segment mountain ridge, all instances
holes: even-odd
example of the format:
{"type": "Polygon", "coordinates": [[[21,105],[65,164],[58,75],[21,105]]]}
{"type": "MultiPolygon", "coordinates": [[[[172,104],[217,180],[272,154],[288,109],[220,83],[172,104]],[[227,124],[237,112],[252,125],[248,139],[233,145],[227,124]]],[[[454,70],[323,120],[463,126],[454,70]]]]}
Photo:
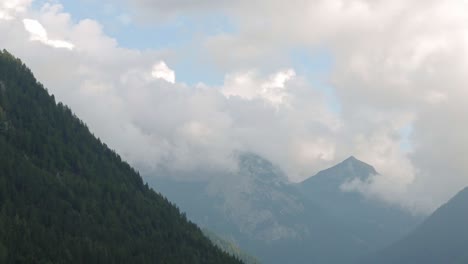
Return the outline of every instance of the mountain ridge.
{"type": "Polygon", "coordinates": [[[371,264],[375,263],[388,264],[394,263],[407,264],[418,263],[435,264],[439,263],[456,264],[461,264],[468,263],[468,253],[465,248],[468,244],[468,230],[467,226],[468,220],[468,186],[459,192],[451,199],[439,208],[422,223],[408,235],[385,249],[362,260],[358,263],[371,264]]]}
{"type": "Polygon", "coordinates": [[[396,206],[388,205],[383,202],[371,199],[360,193],[355,191],[346,191],[342,189],[343,185],[349,182],[357,179],[364,183],[374,176],[379,174],[374,167],[352,156],[337,164],[310,177],[297,185],[302,194],[322,207],[325,208],[336,217],[342,219],[348,219],[344,224],[353,232],[356,238],[368,244],[368,248],[367,253],[386,247],[408,233],[412,228],[418,224],[421,220],[421,216],[416,216],[396,206]]]}
{"type": "Polygon", "coordinates": [[[328,179],[332,178],[336,178],[341,181],[344,180],[353,180],[355,177],[363,181],[367,180],[370,176],[379,174],[374,167],[356,158],[355,156],[351,155],[346,159],[339,163],[329,168],[320,171],[316,174],[303,180],[299,184],[305,185],[309,184],[310,181],[314,181],[317,177],[320,178],[325,177],[328,179]],[[355,172],[350,175],[341,173],[339,172],[345,169],[348,169],[348,171],[355,172]],[[360,174],[362,171],[366,172],[360,174]]]}
{"type": "Polygon", "coordinates": [[[239,171],[233,175],[219,175],[219,181],[207,180],[202,183],[176,182],[167,179],[160,181],[154,178],[147,178],[151,185],[158,186],[160,191],[179,205],[193,221],[203,226],[210,227],[212,231],[234,240],[242,248],[247,248],[265,263],[311,263],[347,263],[346,259],[353,259],[390,244],[400,234],[406,230],[396,230],[392,222],[397,217],[389,218],[388,225],[381,227],[375,223],[368,223],[366,217],[360,218],[352,217],[353,210],[358,209],[365,212],[377,221],[376,215],[383,211],[390,211],[384,216],[391,215],[401,216],[398,223],[402,223],[410,227],[413,225],[411,218],[404,212],[380,203],[370,203],[359,193],[344,192],[339,188],[341,181],[347,178],[337,172],[342,172],[349,176],[358,175],[361,167],[370,172],[375,172],[372,167],[354,158],[348,159],[329,169],[340,181],[329,186],[329,197],[314,197],[325,185],[314,186],[313,195],[298,184],[290,182],[280,168],[258,155],[251,153],[244,153],[239,156],[239,171]],[[341,208],[350,205],[346,213],[340,214],[323,202],[323,198],[338,202],[334,207],[341,208]],[[339,255],[334,253],[335,248],[344,248],[339,255]],[[375,235],[375,231],[379,233],[386,231],[381,235],[375,235]],[[349,219],[353,224],[345,223],[349,219]],[[376,243],[380,238],[383,242],[376,243]]]}

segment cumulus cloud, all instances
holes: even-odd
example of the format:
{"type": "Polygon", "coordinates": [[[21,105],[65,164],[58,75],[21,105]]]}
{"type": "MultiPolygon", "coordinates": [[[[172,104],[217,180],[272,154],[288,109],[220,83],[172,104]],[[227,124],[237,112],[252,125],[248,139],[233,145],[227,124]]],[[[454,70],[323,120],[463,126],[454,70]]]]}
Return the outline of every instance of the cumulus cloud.
{"type": "Polygon", "coordinates": [[[170,83],[174,84],[175,82],[175,72],[168,67],[165,62],[161,61],[153,66],[152,73],[151,73],[154,78],[158,79],[162,79],[170,83]]]}
{"type": "Polygon", "coordinates": [[[71,50],[75,47],[72,43],[62,40],[57,40],[49,39],[48,36],[46,29],[36,20],[30,19],[23,19],[23,23],[26,30],[31,34],[31,38],[29,38],[33,41],[38,41],[55,48],[63,48],[71,50]]]}
{"type": "Polygon", "coordinates": [[[227,97],[236,96],[249,100],[260,98],[274,105],[286,104],[287,99],[289,95],[287,90],[286,83],[288,81],[295,77],[296,73],[293,69],[287,69],[289,70],[280,71],[273,75],[269,76],[268,80],[256,80],[255,71],[248,71],[244,73],[231,74],[226,77],[225,84],[222,89],[222,93],[227,97]]]}
{"type": "Polygon", "coordinates": [[[23,25],[12,21],[7,25],[0,25],[0,29],[12,37],[0,39],[0,44],[25,60],[48,89],[73,109],[90,126],[91,130],[141,170],[152,172],[161,168],[181,172],[226,170],[235,167],[232,157],[233,151],[251,151],[266,156],[287,169],[296,180],[308,175],[311,167],[322,167],[332,162],[334,156],[332,135],[341,124],[335,114],[328,111],[327,106],[322,100],[324,95],[295,73],[293,69],[279,70],[264,74],[249,70],[227,75],[223,85],[216,87],[202,84],[191,86],[176,82],[175,72],[164,62],[171,58],[166,54],[153,51],[141,52],[120,47],[116,41],[105,34],[98,22],[91,20],[73,22],[60,6],[47,4],[38,14],[30,19],[36,27],[26,31],[23,25]],[[52,29],[57,39],[70,39],[75,46],[71,52],[63,52],[59,49],[49,49],[39,41],[29,42],[31,30],[43,40],[46,33],[39,24],[52,29]],[[249,94],[242,93],[245,83],[251,83],[249,94]],[[313,152],[304,150],[303,144],[317,147],[313,152]],[[239,82],[239,76],[243,76],[243,82],[239,82]]]}
{"type": "MultiPolygon", "coordinates": [[[[380,174],[365,182],[352,182],[342,188],[346,191],[355,191],[415,210],[431,210],[468,184],[467,149],[467,105],[462,99],[467,97],[466,70],[468,66],[468,2],[455,0],[403,1],[334,0],[292,1],[287,4],[278,0],[236,1],[154,1],[136,0],[129,3],[138,7],[135,12],[149,11],[153,14],[186,15],[195,16],[215,11],[227,16],[236,25],[236,30],[207,36],[194,46],[194,51],[209,55],[217,68],[226,70],[224,82],[216,87],[204,84],[190,86],[176,81],[175,73],[169,66],[174,59],[168,51],[133,50],[120,47],[117,41],[104,33],[101,25],[95,20],[73,21],[60,5],[45,4],[39,11],[28,11],[29,1],[6,1],[0,8],[0,44],[24,59],[50,91],[67,104],[86,122],[94,132],[138,168],[150,172],[162,167],[178,172],[213,171],[233,168],[232,150],[253,151],[280,165],[292,180],[298,181],[353,154],[376,167],[380,174]],[[297,48],[313,53],[324,49],[334,57],[328,83],[340,105],[340,111],[328,105],[323,89],[318,89],[288,61],[289,52],[297,48]],[[66,40],[74,45],[73,50],[51,49],[53,40],[66,40]],[[406,126],[413,129],[408,139],[401,132],[406,126]],[[402,149],[401,142],[410,142],[411,149],[402,149]]],[[[140,13],[128,13],[133,19],[140,13]]]]}
{"type": "Polygon", "coordinates": [[[33,0],[3,0],[0,4],[0,21],[3,20],[10,20],[12,19],[19,14],[25,12],[29,6],[32,1],[33,0]]]}
{"type": "MultiPolygon", "coordinates": [[[[468,109],[457,99],[466,95],[466,81],[462,81],[461,73],[467,66],[467,53],[463,47],[467,44],[467,16],[461,13],[468,10],[467,3],[462,1],[430,1],[426,4],[417,1],[410,3],[397,3],[399,11],[385,11],[383,17],[392,17],[376,24],[387,24],[383,29],[366,29],[361,37],[349,38],[344,46],[336,43],[336,69],[333,75],[333,82],[343,107],[343,118],[346,122],[359,120],[360,130],[357,135],[364,135],[368,146],[358,152],[364,156],[382,172],[383,176],[378,177],[366,187],[366,193],[373,193],[388,201],[403,204],[408,207],[426,210],[430,210],[449,198],[462,188],[468,185],[468,171],[459,157],[466,155],[458,148],[464,145],[466,138],[459,134],[459,130],[466,131],[467,127],[460,127],[459,123],[465,123],[463,113],[468,109]],[[410,140],[412,148],[409,154],[397,147],[400,141],[398,131],[406,125],[412,125],[410,140]],[[387,140],[373,142],[376,137],[387,140]],[[457,142],[447,147],[449,141],[457,142]]],[[[347,123],[345,127],[354,127],[347,123]]],[[[379,19],[377,12],[374,19],[379,19]]]]}
{"type": "MultiPolygon", "coordinates": [[[[320,157],[328,157],[322,153],[334,153],[333,158],[341,157],[346,153],[352,153],[375,166],[381,175],[357,189],[367,194],[408,207],[429,210],[440,204],[468,184],[468,170],[462,157],[467,156],[465,143],[466,105],[460,98],[465,98],[467,82],[463,77],[468,65],[468,56],[466,50],[468,38],[468,2],[453,0],[435,1],[402,1],[334,0],[292,1],[287,4],[280,0],[234,1],[203,1],[195,6],[189,1],[148,1],[140,0],[131,2],[137,6],[156,12],[195,16],[213,12],[221,12],[236,24],[236,32],[207,36],[204,44],[217,66],[228,71],[252,67],[269,68],[282,65],[286,62],[285,53],[298,47],[312,53],[325,47],[334,60],[330,81],[341,107],[339,128],[333,144],[321,144],[328,146],[329,151],[322,151],[320,157]],[[402,138],[401,130],[408,126],[413,127],[409,139],[402,138]],[[401,148],[402,141],[407,141],[412,145],[409,151],[401,148]]],[[[250,78],[237,74],[231,76],[230,83],[243,83],[241,90],[233,91],[227,85],[225,93],[237,93],[249,98],[259,97],[261,88],[251,89],[250,78]]],[[[314,153],[313,148],[304,147],[303,153],[314,153]]],[[[300,140],[300,146],[308,146],[300,140]]]]}

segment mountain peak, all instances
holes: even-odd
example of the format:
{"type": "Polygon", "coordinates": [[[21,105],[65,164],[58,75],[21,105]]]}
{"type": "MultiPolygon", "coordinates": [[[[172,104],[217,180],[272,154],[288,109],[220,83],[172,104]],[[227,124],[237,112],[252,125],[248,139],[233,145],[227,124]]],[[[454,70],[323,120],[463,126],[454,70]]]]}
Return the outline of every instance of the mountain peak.
{"type": "Polygon", "coordinates": [[[360,160],[353,156],[348,157],[348,158],[334,166],[325,170],[321,171],[315,175],[303,181],[303,183],[310,182],[328,182],[333,185],[338,185],[338,186],[347,181],[357,178],[364,181],[369,178],[370,175],[374,175],[378,174],[374,167],[360,160]]]}
{"type": "MultiPolygon", "coordinates": [[[[362,161],[355,157],[355,156],[352,155],[350,156],[346,159],[341,162],[342,163],[348,163],[359,164],[363,165],[372,166],[362,161]]],[[[338,165],[341,163],[337,164],[338,165]]]]}
{"type": "Polygon", "coordinates": [[[262,157],[257,154],[250,152],[244,152],[240,153],[239,152],[238,161],[240,175],[241,174],[245,176],[250,175],[254,175],[256,180],[259,180],[265,182],[273,182],[277,183],[282,182],[286,182],[287,178],[283,171],[268,160],[262,157]]]}
{"type": "Polygon", "coordinates": [[[354,156],[351,156],[336,165],[337,166],[339,166],[341,164],[347,164],[348,166],[352,166],[357,165],[355,166],[368,165],[366,163],[358,159],[354,156]]]}
{"type": "Polygon", "coordinates": [[[346,159],[340,163],[329,169],[329,170],[332,169],[336,168],[345,167],[347,170],[356,171],[356,170],[362,173],[367,172],[367,175],[362,175],[359,177],[362,178],[365,176],[366,179],[368,175],[373,174],[378,174],[374,167],[360,160],[353,156],[351,156],[346,159]]]}
{"type": "Polygon", "coordinates": [[[355,162],[359,161],[355,156],[351,155],[351,156],[344,160],[344,161],[351,162],[355,162]]]}

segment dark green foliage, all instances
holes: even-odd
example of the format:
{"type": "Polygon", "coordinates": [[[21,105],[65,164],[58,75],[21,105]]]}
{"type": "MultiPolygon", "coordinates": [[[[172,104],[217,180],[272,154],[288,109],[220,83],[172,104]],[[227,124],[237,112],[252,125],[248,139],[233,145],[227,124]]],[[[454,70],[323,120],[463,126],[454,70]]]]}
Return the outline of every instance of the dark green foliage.
{"type": "Polygon", "coordinates": [[[196,225],[187,221],[184,215],[164,198],[145,185],[138,173],[98,139],[93,136],[85,125],[64,105],[56,102],[36,80],[27,66],[4,50],[0,55],[0,263],[240,263],[211,244],[196,225]]]}

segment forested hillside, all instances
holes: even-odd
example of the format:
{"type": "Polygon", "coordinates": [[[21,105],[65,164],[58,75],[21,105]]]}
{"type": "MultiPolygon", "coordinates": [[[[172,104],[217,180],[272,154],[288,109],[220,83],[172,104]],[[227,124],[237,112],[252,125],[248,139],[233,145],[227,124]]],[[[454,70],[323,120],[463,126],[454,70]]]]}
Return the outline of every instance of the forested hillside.
{"type": "Polygon", "coordinates": [[[187,221],[177,208],[144,184],[140,175],[97,138],[92,135],[84,123],[75,116],[70,109],[55,100],[36,80],[30,70],[20,61],[4,50],[0,55],[0,263],[240,263],[211,244],[197,226],[187,221]]]}

